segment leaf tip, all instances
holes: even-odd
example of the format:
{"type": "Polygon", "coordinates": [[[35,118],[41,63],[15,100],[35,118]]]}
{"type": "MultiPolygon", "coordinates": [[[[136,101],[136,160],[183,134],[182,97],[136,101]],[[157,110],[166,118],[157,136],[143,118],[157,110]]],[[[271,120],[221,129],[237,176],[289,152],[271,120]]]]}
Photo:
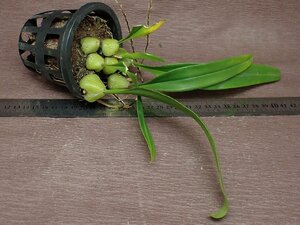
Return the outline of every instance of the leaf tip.
{"type": "Polygon", "coordinates": [[[244,54],[243,57],[249,59],[253,60],[251,59],[253,59],[253,55],[251,54],[244,54]]]}
{"type": "Polygon", "coordinates": [[[162,19],[162,20],[158,22],[161,22],[163,24],[167,22],[167,19],[162,19]]]}
{"type": "Polygon", "coordinates": [[[155,161],[156,157],[156,155],[154,154],[150,154],[150,163],[153,163],[155,161]]]}
{"type": "Polygon", "coordinates": [[[223,206],[216,212],[209,215],[210,217],[211,218],[215,220],[220,220],[222,219],[228,214],[229,208],[228,200],[225,197],[225,200],[223,206]]]}

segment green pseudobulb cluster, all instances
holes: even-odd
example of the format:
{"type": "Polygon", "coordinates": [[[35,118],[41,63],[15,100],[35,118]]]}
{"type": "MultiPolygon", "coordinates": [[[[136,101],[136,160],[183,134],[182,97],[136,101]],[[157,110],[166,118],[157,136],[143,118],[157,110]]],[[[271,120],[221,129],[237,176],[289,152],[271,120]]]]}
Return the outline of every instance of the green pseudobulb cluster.
{"type": "Polygon", "coordinates": [[[86,37],[81,40],[81,50],[86,56],[86,68],[92,72],[81,79],[79,84],[81,88],[85,90],[84,99],[89,102],[93,102],[96,101],[104,96],[107,89],[122,88],[128,88],[130,84],[129,80],[113,65],[117,65],[119,63],[119,59],[115,57],[120,49],[120,46],[118,41],[114,39],[105,39],[101,40],[96,37],[86,37]],[[105,84],[102,80],[108,81],[105,84]]]}

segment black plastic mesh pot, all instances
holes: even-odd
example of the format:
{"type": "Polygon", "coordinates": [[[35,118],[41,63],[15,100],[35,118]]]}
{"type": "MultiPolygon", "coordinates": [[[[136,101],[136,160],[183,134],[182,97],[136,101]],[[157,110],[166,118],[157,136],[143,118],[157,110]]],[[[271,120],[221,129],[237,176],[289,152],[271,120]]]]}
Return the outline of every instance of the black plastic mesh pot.
{"type": "Polygon", "coordinates": [[[82,97],[81,91],[72,74],[72,64],[71,60],[72,44],[75,32],[81,21],[88,15],[95,15],[107,21],[107,24],[111,31],[115,39],[121,39],[122,35],[120,25],[117,16],[110,7],[102,3],[89,3],[76,10],[55,10],[41,13],[33,16],[26,22],[21,31],[19,39],[19,52],[24,65],[28,68],[35,71],[48,80],[61,85],[66,86],[73,95],[79,98],[82,97]],[[55,66],[50,68],[48,64],[50,60],[55,66]],[[56,21],[62,21],[60,25],[56,23],[56,26],[52,26],[56,21]],[[57,42],[51,48],[51,41],[57,42]],[[50,44],[45,45],[46,41],[50,44]]]}

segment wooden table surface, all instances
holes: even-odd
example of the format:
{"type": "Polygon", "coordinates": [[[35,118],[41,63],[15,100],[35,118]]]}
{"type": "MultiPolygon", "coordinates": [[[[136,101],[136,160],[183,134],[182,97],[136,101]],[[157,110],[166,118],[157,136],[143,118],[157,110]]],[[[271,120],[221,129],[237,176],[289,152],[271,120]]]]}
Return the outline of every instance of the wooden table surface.
{"type": "MultiPolygon", "coordinates": [[[[81,224],[144,225],[247,224],[300,224],[300,151],[300,116],[261,117],[238,117],[204,118],[217,141],[224,173],[226,187],[231,205],[230,214],[221,222],[214,222],[208,218],[208,214],[220,206],[222,199],[218,188],[213,161],[206,138],[194,122],[188,118],[147,118],[156,142],[158,152],[157,160],[150,164],[146,146],[140,134],[136,118],[64,119],[38,118],[0,118],[0,225],[35,224],[81,224]]],[[[281,68],[282,80],[277,83],[227,92],[193,93],[185,96],[194,98],[225,97],[275,97],[300,96],[300,62],[300,0],[277,1],[271,0],[245,1],[241,0],[227,1],[172,0],[154,1],[152,22],[167,18],[167,24],[152,36],[150,51],[165,58],[170,62],[193,61],[207,61],[240,54],[250,53],[254,55],[255,62],[268,64],[281,68]]],[[[2,0],[0,10],[0,98],[72,98],[67,90],[43,80],[25,68],[19,58],[17,46],[19,32],[25,21],[33,14],[54,9],[75,9],[87,2],[82,0],[60,0],[28,1],[2,0]]],[[[131,24],[144,24],[147,1],[128,0],[123,2],[131,24]]],[[[124,34],[126,25],[114,0],[103,1],[115,9],[121,21],[124,34]]],[[[143,39],[136,42],[137,49],[142,49],[143,39]]]]}

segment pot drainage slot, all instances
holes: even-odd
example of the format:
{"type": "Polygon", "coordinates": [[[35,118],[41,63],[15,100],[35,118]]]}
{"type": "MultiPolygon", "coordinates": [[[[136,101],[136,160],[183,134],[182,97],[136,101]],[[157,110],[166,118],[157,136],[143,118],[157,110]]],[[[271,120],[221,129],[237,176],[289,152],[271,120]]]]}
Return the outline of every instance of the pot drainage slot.
{"type": "Polygon", "coordinates": [[[45,49],[46,48],[55,50],[58,49],[59,39],[59,35],[55,34],[47,34],[44,44],[45,49]]]}
{"type": "Polygon", "coordinates": [[[65,16],[60,18],[56,18],[52,21],[51,26],[51,28],[55,28],[57,29],[62,28],[66,25],[69,18],[68,16],[65,16]]]}
{"type": "Polygon", "coordinates": [[[36,25],[37,27],[41,27],[42,26],[43,18],[42,17],[38,17],[37,19],[36,17],[36,25]]]}
{"type": "Polygon", "coordinates": [[[21,34],[21,38],[23,42],[33,45],[35,45],[36,35],[36,33],[26,32],[22,32],[21,34]]]}
{"type": "Polygon", "coordinates": [[[22,59],[25,60],[29,61],[33,63],[35,63],[35,56],[29,51],[24,51],[21,55],[22,59]]]}
{"type": "Polygon", "coordinates": [[[49,69],[50,70],[59,70],[59,67],[57,58],[52,56],[45,55],[44,58],[45,67],[49,69]]]}

